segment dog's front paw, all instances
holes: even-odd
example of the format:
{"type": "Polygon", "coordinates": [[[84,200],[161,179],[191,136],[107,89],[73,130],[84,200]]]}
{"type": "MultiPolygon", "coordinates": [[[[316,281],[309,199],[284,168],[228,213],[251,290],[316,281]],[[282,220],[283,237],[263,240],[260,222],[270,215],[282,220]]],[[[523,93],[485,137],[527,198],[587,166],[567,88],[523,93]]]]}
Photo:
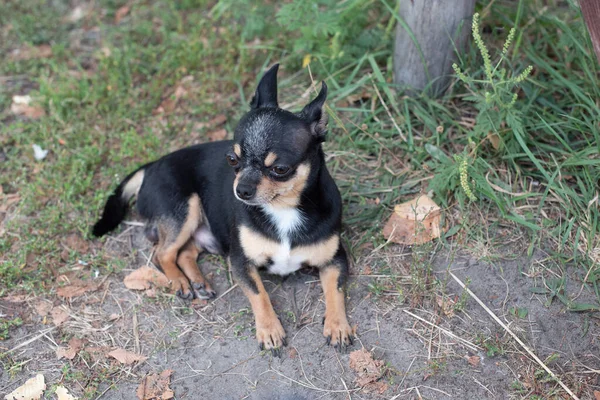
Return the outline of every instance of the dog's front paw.
{"type": "Polygon", "coordinates": [[[195,298],[199,299],[204,300],[212,299],[216,297],[216,293],[208,282],[192,282],[192,286],[194,289],[195,294],[195,298]]]}
{"type": "Polygon", "coordinates": [[[189,280],[186,277],[182,276],[178,277],[171,281],[171,288],[174,293],[179,297],[185,300],[192,300],[194,297],[194,292],[191,287],[189,280]]]}
{"type": "Polygon", "coordinates": [[[256,330],[256,336],[261,350],[270,350],[273,355],[279,357],[281,356],[281,347],[287,345],[285,330],[276,316],[270,318],[261,322],[257,321],[256,330]]]}
{"type": "Polygon", "coordinates": [[[324,324],[324,329],[323,333],[326,338],[327,344],[334,346],[337,350],[344,351],[349,346],[353,344],[355,334],[354,331],[345,318],[325,317],[324,324]]]}

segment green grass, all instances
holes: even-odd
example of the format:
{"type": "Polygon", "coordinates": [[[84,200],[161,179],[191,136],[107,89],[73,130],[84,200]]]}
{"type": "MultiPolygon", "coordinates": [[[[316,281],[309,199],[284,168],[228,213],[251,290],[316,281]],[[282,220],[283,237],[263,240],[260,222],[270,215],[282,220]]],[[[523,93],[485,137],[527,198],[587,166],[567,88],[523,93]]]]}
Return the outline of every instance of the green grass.
{"type": "MultiPolygon", "coordinates": [[[[456,62],[470,81],[468,85],[457,78],[442,99],[405,96],[392,85],[392,41],[395,22],[386,2],[356,0],[326,7],[314,30],[301,28],[292,4],[278,10],[275,18],[262,18],[272,7],[245,2],[237,8],[229,1],[132,1],[129,12],[118,25],[114,15],[125,1],[101,0],[78,21],[69,22],[70,2],[8,1],[0,14],[0,50],[5,56],[0,63],[0,146],[7,158],[0,162],[0,184],[5,194],[19,194],[20,202],[10,207],[3,222],[6,233],[0,236],[0,278],[6,287],[50,288],[54,272],[82,260],[103,271],[119,265],[100,251],[72,252],[61,258],[63,237],[73,232],[89,239],[88,231],[113,186],[129,171],[148,160],[185,145],[205,140],[208,129],[194,126],[224,113],[229,133],[244,111],[261,68],[276,61],[282,62],[280,104],[291,103],[296,111],[304,104],[297,101],[311,81],[301,62],[310,54],[313,79],[325,79],[330,87],[329,99],[331,132],[326,148],[332,156],[329,162],[345,200],[346,240],[355,248],[365,243],[382,244],[381,228],[394,204],[430,190],[437,202],[445,207],[452,232],[466,246],[482,242],[499,250],[511,232],[527,237],[526,251],[533,257],[541,247],[547,251],[558,274],[579,270],[600,299],[598,257],[598,183],[600,179],[600,117],[596,101],[600,96],[597,65],[579,10],[556,1],[546,8],[541,0],[513,2],[497,1],[490,7],[480,4],[482,37],[494,64],[500,60],[507,72],[489,82],[478,48],[473,44],[456,62]],[[518,75],[530,65],[534,68],[529,78],[505,89],[518,95],[510,114],[497,107],[481,108],[485,93],[508,77],[518,75]],[[11,96],[28,92],[44,108],[47,116],[34,121],[14,117],[10,111],[11,96]],[[52,57],[13,60],[13,49],[51,44],[52,57]],[[181,85],[188,91],[171,112],[159,117],[152,112],[181,85]],[[344,30],[353,6],[367,10],[350,30],[344,30]],[[44,161],[33,160],[32,143],[51,151],[44,161]],[[511,47],[503,53],[504,40],[513,26],[517,29],[511,47]],[[474,195],[470,200],[461,183],[461,173],[474,195]],[[500,146],[493,146],[487,133],[500,137],[500,146]]],[[[583,307],[565,299],[571,308],[583,307]]]]}

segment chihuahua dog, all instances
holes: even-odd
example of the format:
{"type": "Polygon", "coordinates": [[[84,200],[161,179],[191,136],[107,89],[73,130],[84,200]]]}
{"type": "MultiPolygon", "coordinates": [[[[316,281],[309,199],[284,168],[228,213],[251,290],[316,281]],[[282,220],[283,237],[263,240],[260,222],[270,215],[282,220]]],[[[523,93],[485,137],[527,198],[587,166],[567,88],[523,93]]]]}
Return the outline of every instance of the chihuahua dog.
{"type": "Polygon", "coordinates": [[[233,140],[201,144],[181,149],[143,166],[126,177],[108,199],[101,218],[93,228],[93,235],[101,236],[116,228],[125,216],[129,200],[136,195],[139,214],[147,220],[146,236],[157,245],[154,260],[166,275],[177,295],[185,299],[214,297],[215,293],[198,268],[197,259],[201,250],[226,256],[234,278],[250,301],[255,318],[257,339],[261,348],[277,354],[286,342],[286,334],[274,310],[259,274],[259,268],[273,274],[288,275],[307,265],[318,268],[325,298],[324,335],[328,344],[342,350],[353,342],[353,331],[346,317],[344,288],[348,273],[348,259],[340,239],[342,204],[338,188],[327,170],[321,143],[325,140],[327,120],[323,107],[327,94],[327,87],[324,81],[318,96],[297,114],[278,108],[277,75],[278,65],[274,65],[261,79],[251,102],[251,109],[240,121],[235,131],[233,140]]]}

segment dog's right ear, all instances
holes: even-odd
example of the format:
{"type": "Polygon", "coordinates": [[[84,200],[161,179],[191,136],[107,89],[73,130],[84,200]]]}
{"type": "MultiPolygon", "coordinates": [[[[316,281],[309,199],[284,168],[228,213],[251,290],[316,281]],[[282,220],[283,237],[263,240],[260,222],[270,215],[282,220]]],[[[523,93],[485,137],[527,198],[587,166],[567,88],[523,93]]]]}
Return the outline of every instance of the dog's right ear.
{"type": "Polygon", "coordinates": [[[277,75],[279,64],[275,64],[262,77],[258,85],[254,96],[250,104],[251,108],[254,109],[265,107],[271,107],[276,108],[278,107],[277,92],[277,75]]]}

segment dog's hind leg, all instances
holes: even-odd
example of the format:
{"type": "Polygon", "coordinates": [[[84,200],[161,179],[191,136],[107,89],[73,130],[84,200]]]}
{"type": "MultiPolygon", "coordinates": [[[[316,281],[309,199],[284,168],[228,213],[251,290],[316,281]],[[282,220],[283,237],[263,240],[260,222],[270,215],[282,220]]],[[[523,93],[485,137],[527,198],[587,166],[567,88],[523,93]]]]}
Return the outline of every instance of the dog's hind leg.
{"type": "Polygon", "coordinates": [[[156,257],[161,268],[171,283],[172,290],[180,297],[184,299],[192,299],[194,295],[190,281],[188,278],[177,265],[178,256],[180,252],[189,241],[200,223],[202,215],[199,197],[195,193],[188,199],[187,212],[182,221],[178,221],[173,218],[167,218],[158,221],[159,244],[157,245],[156,257]]]}
{"type": "Polygon", "coordinates": [[[197,260],[200,251],[196,246],[193,239],[190,239],[183,247],[180,251],[177,260],[178,265],[189,280],[197,298],[204,299],[215,298],[216,293],[212,288],[209,282],[205,278],[199,268],[197,260]]]}

